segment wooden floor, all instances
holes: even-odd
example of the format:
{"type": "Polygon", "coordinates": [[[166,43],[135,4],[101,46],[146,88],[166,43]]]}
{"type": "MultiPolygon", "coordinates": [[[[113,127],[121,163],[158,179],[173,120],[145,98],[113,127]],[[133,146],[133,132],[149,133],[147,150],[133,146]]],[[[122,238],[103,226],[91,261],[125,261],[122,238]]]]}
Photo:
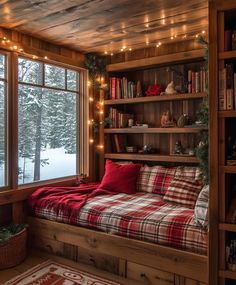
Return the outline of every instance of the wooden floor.
{"type": "Polygon", "coordinates": [[[123,278],[107,272],[99,270],[93,267],[82,264],[76,263],[67,259],[45,253],[40,252],[35,250],[31,250],[29,254],[25,261],[21,264],[11,269],[5,270],[0,270],[0,285],[4,285],[5,282],[18,275],[19,275],[33,267],[49,259],[52,260],[56,261],[63,264],[86,271],[111,280],[119,282],[123,285],[140,285],[142,284],[136,281],[135,282],[128,279],[123,278]]]}

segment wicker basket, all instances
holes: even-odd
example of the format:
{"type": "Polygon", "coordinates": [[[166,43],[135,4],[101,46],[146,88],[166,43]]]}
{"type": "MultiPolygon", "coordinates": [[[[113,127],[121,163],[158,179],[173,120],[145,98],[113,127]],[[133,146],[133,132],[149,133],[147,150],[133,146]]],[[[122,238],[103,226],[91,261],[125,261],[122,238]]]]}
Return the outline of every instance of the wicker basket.
{"type": "Polygon", "coordinates": [[[23,230],[12,237],[8,240],[1,246],[0,247],[0,269],[4,269],[16,266],[24,260],[26,256],[26,249],[27,233],[26,229],[23,229],[23,230]]]}

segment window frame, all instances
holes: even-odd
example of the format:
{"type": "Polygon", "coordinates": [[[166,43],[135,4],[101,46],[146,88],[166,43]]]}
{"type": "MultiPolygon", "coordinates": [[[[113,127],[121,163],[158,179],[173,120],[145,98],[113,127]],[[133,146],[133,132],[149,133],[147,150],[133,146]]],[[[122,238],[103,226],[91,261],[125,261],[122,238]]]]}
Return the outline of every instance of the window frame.
{"type": "MultiPolygon", "coordinates": [[[[33,187],[55,183],[55,184],[64,182],[74,181],[79,173],[83,173],[88,174],[89,170],[89,141],[87,124],[88,120],[89,112],[88,87],[87,88],[88,72],[86,69],[68,64],[39,57],[36,59],[29,55],[22,55],[15,52],[7,52],[0,49],[0,53],[7,55],[8,86],[7,109],[8,120],[7,121],[7,157],[8,161],[7,166],[7,171],[8,185],[0,188],[0,192],[4,192],[4,190],[17,190],[28,189],[33,187]],[[77,137],[76,139],[79,146],[79,150],[76,154],[76,174],[74,175],[66,176],[44,180],[37,181],[18,185],[18,84],[22,84],[62,91],[76,93],[76,101],[77,137]],[[23,58],[41,63],[45,66],[47,64],[75,71],[79,73],[79,85],[76,91],[57,88],[28,83],[18,81],[18,58],[23,58]]],[[[65,82],[67,82],[67,72],[65,72],[65,82]]]]}
{"type": "Polygon", "coordinates": [[[11,157],[10,155],[9,146],[11,139],[10,130],[11,132],[10,123],[10,119],[9,114],[10,110],[10,106],[9,102],[10,100],[9,96],[10,92],[10,75],[9,77],[10,71],[9,73],[10,67],[10,53],[4,50],[0,50],[0,54],[4,56],[5,58],[5,63],[4,78],[0,79],[1,82],[4,82],[5,86],[5,95],[4,93],[5,99],[5,120],[4,120],[6,125],[5,128],[5,147],[4,145],[6,158],[5,163],[5,172],[4,174],[5,184],[4,186],[0,186],[0,190],[8,190],[11,188],[10,185],[10,179],[11,175],[10,166],[11,157]]]}

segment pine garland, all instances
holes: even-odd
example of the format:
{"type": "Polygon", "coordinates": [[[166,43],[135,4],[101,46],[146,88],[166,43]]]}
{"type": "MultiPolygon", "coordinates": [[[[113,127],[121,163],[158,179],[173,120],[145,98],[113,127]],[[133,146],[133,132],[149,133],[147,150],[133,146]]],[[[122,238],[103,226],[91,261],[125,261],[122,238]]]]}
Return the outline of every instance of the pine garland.
{"type": "MultiPolygon", "coordinates": [[[[196,155],[199,161],[199,164],[201,172],[201,178],[204,184],[208,184],[209,182],[209,164],[208,160],[209,148],[209,136],[208,131],[202,131],[200,134],[200,141],[196,149],[196,155]]],[[[209,120],[209,105],[208,100],[206,97],[200,105],[197,114],[198,120],[202,122],[204,124],[208,126],[209,120]]],[[[208,70],[208,42],[201,36],[197,38],[197,42],[203,46],[205,53],[204,60],[205,58],[205,70],[208,70]]]]}
{"type": "Polygon", "coordinates": [[[23,230],[23,229],[27,227],[27,225],[23,224],[8,224],[10,225],[0,227],[0,246],[2,245],[12,237],[23,230]]]}
{"type": "Polygon", "coordinates": [[[100,77],[106,77],[107,75],[106,66],[108,62],[107,61],[107,57],[103,56],[100,56],[94,53],[89,53],[85,55],[85,59],[84,64],[87,69],[88,69],[89,73],[89,78],[92,83],[92,84],[95,89],[99,89],[101,87],[101,83],[99,81],[95,80],[100,77]]]}

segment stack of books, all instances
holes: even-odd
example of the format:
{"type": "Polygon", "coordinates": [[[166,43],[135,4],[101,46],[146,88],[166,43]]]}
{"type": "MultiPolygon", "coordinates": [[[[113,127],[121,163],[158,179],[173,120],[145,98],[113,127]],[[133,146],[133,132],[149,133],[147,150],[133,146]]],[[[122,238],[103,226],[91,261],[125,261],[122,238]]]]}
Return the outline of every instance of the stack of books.
{"type": "Polygon", "coordinates": [[[110,124],[110,128],[124,128],[128,127],[128,123],[129,119],[133,119],[134,118],[133,114],[131,114],[125,113],[116,109],[111,107],[109,112],[110,124]]]}
{"type": "Polygon", "coordinates": [[[236,73],[233,73],[233,65],[231,64],[226,64],[226,67],[220,70],[219,71],[219,110],[235,110],[236,108],[236,73]]]}
{"type": "Polygon", "coordinates": [[[208,79],[208,74],[206,70],[201,70],[196,72],[191,70],[188,70],[188,93],[194,93],[205,92],[207,91],[208,79]]]}
{"type": "Polygon", "coordinates": [[[137,84],[131,81],[128,81],[126,77],[121,78],[115,77],[111,77],[110,80],[110,99],[114,100],[115,99],[123,99],[134,98],[141,95],[142,94],[138,95],[137,92],[137,84]]]}

